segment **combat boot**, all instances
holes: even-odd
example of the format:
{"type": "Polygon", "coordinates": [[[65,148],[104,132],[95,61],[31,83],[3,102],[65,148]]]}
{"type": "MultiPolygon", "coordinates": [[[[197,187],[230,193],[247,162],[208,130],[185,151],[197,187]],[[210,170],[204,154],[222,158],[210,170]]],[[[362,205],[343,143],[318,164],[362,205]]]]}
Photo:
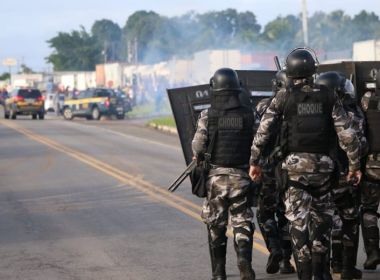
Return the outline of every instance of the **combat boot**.
{"type": "Polygon", "coordinates": [[[317,253],[313,253],[312,256],[312,269],[313,279],[316,280],[328,280],[332,279],[331,272],[330,274],[329,268],[330,270],[327,260],[326,254],[317,253]]]}
{"type": "Polygon", "coordinates": [[[290,258],[283,258],[280,263],[280,274],[290,274],[295,273],[295,269],[293,265],[290,262],[290,258]]]}
{"type": "Polygon", "coordinates": [[[214,248],[212,248],[214,260],[213,267],[212,276],[212,280],[226,280],[225,263],[226,265],[226,245],[222,245],[214,248]]]}
{"type": "Polygon", "coordinates": [[[378,264],[379,266],[380,262],[380,256],[379,249],[375,249],[371,250],[368,250],[367,253],[367,258],[363,266],[364,266],[364,269],[369,270],[376,270],[378,264]]]}
{"type": "Polygon", "coordinates": [[[342,243],[334,243],[334,239],[332,242],[332,247],[331,249],[332,253],[331,268],[333,273],[338,273],[339,275],[342,271],[342,259],[343,255],[342,252],[343,248],[342,243]]]}
{"type": "Polygon", "coordinates": [[[367,258],[364,264],[364,269],[371,270],[376,270],[377,267],[380,263],[379,241],[379,231],[377,227],[373,227],[367,228],[363,226],[362,225],[363,233],[363,237],[365,249],[367,256],[367,258]]]}
{"type": "Polygon", "coordinates": [[[312,278],[312,266],[311,262],[307,262],[305,263],[298,263],[297,267],[298,271],[297,271],[299,279],[302,280],[311,280],[312,278]]]}
{"type": "Polygon", "coordinates": [[[279,240],[271,238],[269,241],[269,245],[270,255],[269,255],[266,267],[266,272],[269,274],[274,274],[278,272],[280,268],[280,262],[282,258],[282,251],[281,249],[279,240]]]}
{"type": "Polygon", "coordinates": [[[218,235],[219,237],[218,242],[212,242],[211,233],[209,228],[208,231],[208,240],[210,257],[212,270],[212,276],[211,280],[225,280],[226,278],[225,265],[226,261],[226,257],[227,239],[225,236],[225,230],[226,229],[222,228],[218,231],[218,235]]]}
{"type": "Polygon", "coordinates": [[[291,241],[284,238],[284,235],[287,233],[282,233],[282,238],[280,244],[281,244],[282,252],[282,259],[280,262],[280,271],[279,269],[280,274],[290,274],[295,273],[295,269],[291,262],[290,262],[292,254],[292,248],[291,241]]]}
{"type": "Polygon", "coordinates": [[[235,248],[237,255],[237,259],[238,259],[237,263],[240,273],[240,279],[243,280],[255,280],[255,273],[253,269],[251,264],[252,260],[252,242],[240,241],[237,245],[235,242],[235,248]]]}
{"type": "Polygon", "coordinates": [[[344,280],[362,279],[362,272],[359,270],[355,268],[356,260],[356,247],[354,246],[344,246],[343,249],[343,261],[342,266],[341,279],[344,280]]]}

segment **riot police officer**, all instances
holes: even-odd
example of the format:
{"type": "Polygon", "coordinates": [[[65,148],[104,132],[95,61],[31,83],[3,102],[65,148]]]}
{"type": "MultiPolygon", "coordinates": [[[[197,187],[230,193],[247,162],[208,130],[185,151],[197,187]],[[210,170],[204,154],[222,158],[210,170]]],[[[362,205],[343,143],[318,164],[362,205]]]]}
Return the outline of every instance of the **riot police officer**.
{"type": "Polygon", "coordinates": [[[248,197],[251,180],[248,175],[250,146],[253,138],[254,115],[252,108],[243,106],[239,98],[242,91],[237,74],[233,69],[223,68],[215,72],[210,81],[211,97],[211,107],[207,110],[202,111],[197,124],[197,129],[192,142],[193,155],[199,160],[205,155],[208,145],[213,144],[213,149],[211,153],[211,168],[207,182],[207,197],[204,202],[202,213],[202,219],[206,223],[209,233],[209,243],[212,266],[213,280],[221,280],[226,279],[225,267],[227,238],[226,231],[229,215],[234,235],[234,246],[236,250],[241,279],[248,280],[256,279],[251,265],[252,259],[252,250],[254,226],[253,221],[253,214],[248,197]]]}
{"type": "Polygon", "coordinates": [[[361,177],[359,157],[359,142],[354,131],[350,126],[350,119],[338,99],[327,87],[315,85],[313,81],[313,76],[316,72],[317,66],[317,60],[310,50],[303,48],[299,48],[292,51],[286,58],[286,73],[288,77],[293,79],[293,86],[289,89],[281,89],[271,102],[263,117],[252,144],[250,164],[250,175],[253,180],[259,180],[262,173],[259,164],[260,157],[266,147],[276,125],[281,122],[281,135],[283,151],[285,158],[282,164],[283,171],[287,172],[287,188],[285,195],[286,216],[290,223],[290,234],[292,238],[294,254],[296,259],[299,279],[322,279],[331,278],[327,265],[330,240],[331,223],[333,212],[330,193],[334,168],[334,163],[329,155],[331,146],[337,134],[340,146],[347,154],[349,161],[349,168],[348,179],[355,179],[357,184],[361,177]]]}
{"type": "MultiPolygon", "coordinates": [[[[333,198],[337,212],[333,219],[332,242],[332,268],[334,273],[341,273],[341,279],[361,279],[362,275],[361,271],[355,268],[358,248],[359,227],[358,212],[359,204],[357,199],[358,197],[358,187],[346,181],[346,176],[348,172],[348,159],[343,150],[337,147],[337,152],[335,157],[337,164],[337,170],[339,178],[336,185],[332,190],[333,198]]],[[[333,71],[329,71],[321,74],[315,82],[320,85],[325,85],[337,94],[343,105],[351,120],[351,126],[356,132],[356,134],[360,141],[360,152],[362,158],[367,154],[368,147],[364,132],[365,120],[363,112],[357,104],[354,87],[351,81],[347,79],[343,74],[333,71]]]]}
{"type": "Polygon", "coordinates": [[[366,160],[364,179],[361,188],[361,201],[362,205],[361,214],[361,220],[363,239],[367,258],[364,264],[364,269],[375,270],[380,263],[379,236],[378,219],[379,215],[377,212],[379,206],[380,194],[380,140],[377,133],[380,131],[380,75],[380,70],[378,70],[376,78],[376,87],[375,91],[369,91],[364,94],[361,101],[362,107],[366,117],[367,125],[367,134],[366,134],[369,144],[369,154],[366,160]]]}
{"type": "MultiPolygon", "coordinates": [[[[281,186],[277,186],[275,172],[278,162],[273,152],[277,143],[277,135],[274,135],[269,142],[270,142],[262,155],[261,164],[263,171],[262,185],[260,190],[256,215],[257,215],[257,220],[267,248],[270,253],[266,267],[266,272],[270,274],[278,273],[279,270],[281,274],[295,273],[295,269],[290,262],[292,251],[288,225],[288,222],[285,216],[285,207],[282,198],[283,194],[281,186]]],[[[275,95],[281,88],[285,88],[290,85],[291,80],[287,78],[284,70],[277,71],[273,84],[273,91],[275,95]]],[[[260,121],[271,101],[271,98],[265,98],[258,103],[255,109],[256,123],[260,121]]]]}

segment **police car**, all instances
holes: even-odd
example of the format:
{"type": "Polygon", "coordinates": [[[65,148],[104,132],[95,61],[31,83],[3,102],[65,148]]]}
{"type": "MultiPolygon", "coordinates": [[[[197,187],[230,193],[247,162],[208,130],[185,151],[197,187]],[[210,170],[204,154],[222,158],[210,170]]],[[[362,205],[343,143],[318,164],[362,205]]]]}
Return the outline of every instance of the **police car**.
{"type": "Polygon", "coordinates": [[[123,105],[123,101],[112,89],[102,88],[92,88],[94,89],[89,89],[79,92],[79,94],[75,96],[70,99],[65,100],[63,106],[63,115],[66,120],[70,120],[76,117],[84,117],[90,120],[99,120],[101,116],[110,116],[115,115],[119,119],[125,119],[125,110],[123,105]]]}

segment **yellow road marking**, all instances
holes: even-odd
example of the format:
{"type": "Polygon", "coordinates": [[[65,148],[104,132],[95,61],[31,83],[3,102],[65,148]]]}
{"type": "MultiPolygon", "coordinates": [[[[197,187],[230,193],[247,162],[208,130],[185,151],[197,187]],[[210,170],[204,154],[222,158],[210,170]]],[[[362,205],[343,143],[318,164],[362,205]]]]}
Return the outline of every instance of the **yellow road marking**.
{"type": "MultiPolygon", "coordinates": [[[[24,135],[33,140],[72,157],[118,180],[123,184],[127,184],[143,192],[159,201],[164,203],[194,218],[199,221],[203,221],[200,216],[201,207],[179,196],[169,192],[142,179],[114,167],[95,158],[83,153],[63,145],[48,138],[37,134],[27,129],[21,127],[12,122],[0,121],[1,124],[14,130],[24,135]],[[184,205],[193,209],[186,208],[184,205]]],[[[264,254],[269,255],[268,251],[266,247],[254,241],[254,248],[264,254]]],[[[262,235],[256,232],[255,237],[263,240],[262,235]]],[[[231,238],[232,236],[231,230],[227,233],[231,238]]]]}

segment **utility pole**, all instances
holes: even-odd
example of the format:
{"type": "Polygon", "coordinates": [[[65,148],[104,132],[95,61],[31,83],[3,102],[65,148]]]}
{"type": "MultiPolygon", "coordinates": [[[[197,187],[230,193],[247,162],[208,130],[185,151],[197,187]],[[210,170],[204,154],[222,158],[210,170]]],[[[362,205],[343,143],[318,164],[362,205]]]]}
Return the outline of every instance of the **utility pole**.
{"type": "Polygon", "coordinates": [[[107,62],[107,41],[104,41],[104,45],[102,53],[104,57],[104,64],[108,63],[107,62]]]}
{"type": "Polygon", "coordinates": [[[307,0],[302,0],[302,23],[303,37],[303,41],[305,46],[308,46],[309,42],[308,37],[308,21],[307,4],[307,0]]]}
{"type": "Polygon", "coordinates": [[[136,36],[134,39],[134,63],[136,66],[138,63],[138,41],[136,36]]]}

